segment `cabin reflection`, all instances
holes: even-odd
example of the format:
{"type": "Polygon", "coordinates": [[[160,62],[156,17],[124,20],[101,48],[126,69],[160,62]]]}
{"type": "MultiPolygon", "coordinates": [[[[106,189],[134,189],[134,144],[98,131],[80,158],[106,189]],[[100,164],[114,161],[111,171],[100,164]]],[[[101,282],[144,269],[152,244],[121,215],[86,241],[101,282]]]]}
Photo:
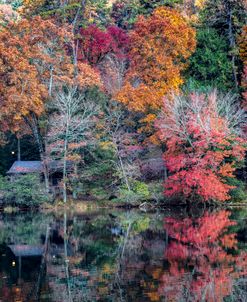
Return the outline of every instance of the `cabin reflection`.
{"type": "MultiPolygon", "coordinates": [[[[42,300],[42,293],[49,291],[47,276],[47,268],[52,259],[59,258],[63,258],[64,254],[64,239],[58,225],[54,224],[52,230],[48,225],[46,234],[44,234],[39,238],[40,244],[33,245],[23,244],[10,244],[8,245],[4,244],[0,245],[0,302],[11,301],[25,302],[42,301],[47,301],[47,299],[42,300]]],[[[73,249],[71,244],[67,242],[68,257],[73,254],[73,249]]]]}
{"type": "Polygon", "coordinates": [[[42,247],[22,245],[11,245],[2,247],[1,246],[0,266],[0,277],[2,281],[0,287],[2,301],[36,301],[37,283],[37,278],[39,271],[41,262],[42,252],[42,247]],[[11,287],[8,285],[12,284],[11,287]]]}

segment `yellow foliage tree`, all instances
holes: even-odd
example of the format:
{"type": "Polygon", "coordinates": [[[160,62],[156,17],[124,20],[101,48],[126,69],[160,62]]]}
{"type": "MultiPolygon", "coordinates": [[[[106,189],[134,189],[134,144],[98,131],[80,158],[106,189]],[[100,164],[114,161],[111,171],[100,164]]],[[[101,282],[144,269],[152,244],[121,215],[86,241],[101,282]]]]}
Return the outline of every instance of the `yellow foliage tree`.
{"type": "Polygon", "coordinates": [[[142,112],[155,111],[161,108],[163,96],[172,91],[178,91],[180,86],[184,83],[181,73],[186,67],[186,59],[188,59],[195,49],[196,44],[195,39],[195,30],[190,27],[180,13],[173,9],[165,7],[160,7],[149,17],[140,16],[131,34],[130,65],[126,78],[126,82],[121,90],[116,96],[119,101],[127,105],[129,109],[142,112]]]}
{"type": "Polygon", "coordinates": [[[239,53],[242,60],[244,62],[247,64],[247,25],[246,25],[242,28],[242,32],[239,38],[239,53]]]}

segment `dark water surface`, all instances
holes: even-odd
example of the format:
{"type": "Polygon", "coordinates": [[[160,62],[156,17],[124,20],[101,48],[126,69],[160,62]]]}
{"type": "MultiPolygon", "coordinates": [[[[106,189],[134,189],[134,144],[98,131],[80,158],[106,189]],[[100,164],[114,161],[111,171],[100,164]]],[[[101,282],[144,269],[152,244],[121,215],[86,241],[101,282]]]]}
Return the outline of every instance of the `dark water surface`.
{"type": "Polygon", "coordinates": [[[64,213],[60,215],[33,213],[16,214],[0,214],[0,302],[43,301],[67,302],[96,301],[132,301],[136,302],[157,301],[207,301],[211,302],[226,301],[247,301],[247,209],[232,210],[195,210],[188,212],[182,209],[159,212],[147,213],[139,211],[121,211],[111,210],[89,211],[79,215],[64,213]]]}

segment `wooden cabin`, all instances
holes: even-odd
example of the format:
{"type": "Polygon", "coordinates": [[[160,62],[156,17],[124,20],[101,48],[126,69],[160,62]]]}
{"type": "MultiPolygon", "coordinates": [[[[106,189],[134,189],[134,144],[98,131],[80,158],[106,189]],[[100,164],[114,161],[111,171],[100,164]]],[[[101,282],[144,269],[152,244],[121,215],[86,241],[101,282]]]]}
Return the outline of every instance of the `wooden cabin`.
{"type": "MultiPolygon", "coordinates": [[[[7,174],[10,178],[11,182],[12,181],[17,177],[21,175],[34,174],[39,174],[40,176],[40,181],[43,182],[44,180],[44,167],[41,161],[15,161],[7,173],[7,174]]],[[[50,187],[53,189],[57,187],[61,181],[63,177],[63,162],[58,160],[54,160],[49,162],[48,166],[49,174],[49,179],[50,187]]],[[[71,161],[67,162],[67,172],[72,172],[74,169],[74,162],[71,161]]]]}

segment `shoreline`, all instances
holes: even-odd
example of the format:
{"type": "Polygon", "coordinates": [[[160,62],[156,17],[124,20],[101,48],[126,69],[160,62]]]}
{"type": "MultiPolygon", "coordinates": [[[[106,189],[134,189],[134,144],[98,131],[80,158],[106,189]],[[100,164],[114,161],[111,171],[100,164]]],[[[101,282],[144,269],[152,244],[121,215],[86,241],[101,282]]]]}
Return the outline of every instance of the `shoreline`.
{"type": "Polygon", "coordinates": [[[148,201],[135,204],[119,202],[103,201],[83,201],[70,201],[66,204],[60,201],[55,202],[54,204],[50,204],[46,203],[40,206],[33,207],[0,206],[0,213],[9,213],[32,212],[54,213],[66,210],[77,213],[84,212],[92,210],[109,209],[130,210],[138,209],[144,211],[160,210],[181,208],[186,209],[196,208],[201,209],[208,209],[212,208],[216,209],[225,208],[243,208],[247,207],[247,202],[218,204],[206,204],[200,203],[193,207],[193,203],[188,206],[186,203],[176,203],[178,204],[166,203],[168,204],[162,203],[154,204],[148,201]]]}

